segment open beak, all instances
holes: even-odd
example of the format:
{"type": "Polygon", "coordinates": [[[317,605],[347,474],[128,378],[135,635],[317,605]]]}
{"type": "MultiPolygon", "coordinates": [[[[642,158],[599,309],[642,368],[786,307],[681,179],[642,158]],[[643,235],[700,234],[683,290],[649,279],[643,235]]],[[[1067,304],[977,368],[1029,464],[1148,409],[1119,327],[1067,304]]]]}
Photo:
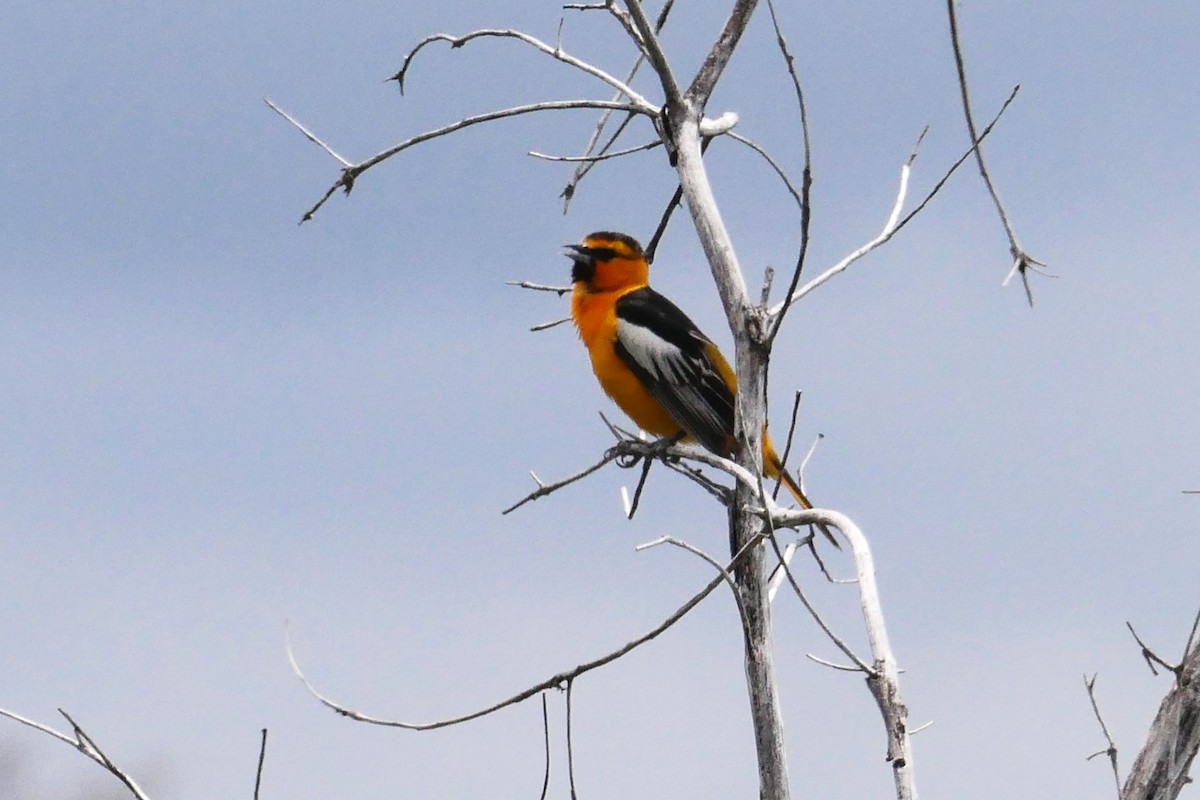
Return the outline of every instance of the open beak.
{"type": "Polygon", "coordinates": [[[591,257],[588,248],[583,245],[577,244],[567,244],[563,247],[570,252],[564,254],[571,259],[577,264],[591,264],[591,257]]]}
{"type": "Polygon", "coordinates": [[[589,248],[583,245],[573,244],[568,244],[563,247],[568,251],[564,254],[574,262],[571,274],[573,283],[588,283],[593,280],[596,270],[596,262],[589,248]]]}

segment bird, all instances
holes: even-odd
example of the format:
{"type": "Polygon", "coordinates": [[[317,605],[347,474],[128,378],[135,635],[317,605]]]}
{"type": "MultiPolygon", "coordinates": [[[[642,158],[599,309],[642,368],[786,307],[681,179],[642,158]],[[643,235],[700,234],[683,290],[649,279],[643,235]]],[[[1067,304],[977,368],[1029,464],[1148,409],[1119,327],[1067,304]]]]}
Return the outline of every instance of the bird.
{"type": "MultiPolygon", "coordinates": [[[[592,369],[604,392],[643,430],[660,437],[695,441],[718,456],[729,458],[734,448],[734,407],[737,388],[736,375],[718,348],[678,306],[649,286],[649,264],[641,246],[632,236],[612,231],[599,231],[586,235],[579,244],[564,245],[573,264],[571,316],[590,357],[592,369]]],[[[764,427],[762,439],[763,469],[767,478],[779,478],[803,509],[814,507],[801,488],[787,472],[764,427]]]]}

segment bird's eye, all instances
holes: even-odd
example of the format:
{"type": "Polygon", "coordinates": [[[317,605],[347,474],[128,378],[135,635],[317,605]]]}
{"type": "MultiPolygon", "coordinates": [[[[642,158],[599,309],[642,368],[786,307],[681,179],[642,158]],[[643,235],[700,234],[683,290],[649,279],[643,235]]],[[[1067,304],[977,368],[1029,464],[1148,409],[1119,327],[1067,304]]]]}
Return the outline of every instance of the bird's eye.
{"type": "Polygon", "coordinates": [[[588,253],[596,262],[605,262],[617,258],[617,253],[613,248],[603,247],[588,248],[588,253]]]}

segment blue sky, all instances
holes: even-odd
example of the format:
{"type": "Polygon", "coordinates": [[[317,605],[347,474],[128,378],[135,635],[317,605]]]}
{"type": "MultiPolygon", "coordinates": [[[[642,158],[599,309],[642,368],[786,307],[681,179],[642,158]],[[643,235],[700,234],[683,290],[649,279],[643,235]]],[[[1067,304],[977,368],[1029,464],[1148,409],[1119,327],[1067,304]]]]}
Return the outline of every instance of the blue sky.
{"type": "MultiPolygon", "coordinates": [[[[0,36],[0,178],[5,188],[0,237],[0,706],[52,723],[63,706],[159,798],[249,795],[261,727],[270,728],[265,797],[532,796],[542,786],[541,710],[531,702],[465,728],[420,735],[353,724],[316,705],[289,673],[282,642],[285,619],[310,678],[331,696],[376,715],[428,720],[469,710],[613,648],[653,625],[710,578],[706,566],[682,553],[632,548],[667,533],[721,553],[722,513],[681,480],[656,471],[636,521],[623,521],[617,490],[632,477],[615,469],[504,518],[498,512],[530,489],[529,469],[549,479],[592,462],[609,442],[595,412],[610,411],[568,326],[530,335],[528,326],[565,315],[566,300],[507,287],[506,280],[567,281],[561,245],[601,227],[647,237],[674,182],[660,152],[639,154],[594,171],[564,218],[558,194],[570,169],[529,159],[526,150],[576,153],[592,128],[589,112],[498,123],[412,150],[370,173],[303,227],[298,218],[336,177],[335,164],[261,103],[269,95],[353,160],[470,113],[541,99],[610,96],[590,79],[508,41],[427,50],[402,97],[387,83],[407,48],[430,32],[514,26],[553,41],[561,12],[545,3],[109,4],[13,3],[0,36]]],[[[1148,674],[1123,626],[1127,619],[1167,654],[1179,652],[1196,608],[1198,499],[1180,492],[1200,485],[1197,235],[1198,17],[1182,4],[967,2],[959,12],[979,115],[989,116],[1017,82],[1023,90],[988,144],[989,163],[1025,246],[1060,278],[1035,280],[1036,309],[1003,280],[1007,246],[975,170],[965,169],[897,239],[806,299],[791,315],[770,372],[775,430],[802,388],[801,442],[825,434],[806,478],[815,501],[850,514],[871,538],[913,723],[935,722],[915,739],[918,786],[927,797],[1093,796],[1110,788],[1105,765],[1083,759],[1103,746],[1080,677],[1098,670],[1100,698],[1127,767],[1167,683],[1148,674]]],[[[892,203],[899,166],[928,123],[911,190],[922,195],[965,146],[942,5],[782,5],[812,112],[815,180],[810,271],[827,266],[876,233],[892,203]]],[[[734,606],[717,595],[663,638],[575,688],[576,777],[582,795],[729,797],[756,792],[734,606]]],[[[880,723],[861,680],[814,665],[803,654],[834,655],[793,601],[778,603],[779,668],[796,796],[889,796],[880,723]]],[[[731,142],[710,148],[713,183],[752,286],[766,264],[787,265],[796,242],[795,211],[759,161],[731,142]]],[[[741,114],[740,129],[798,170],[798,121],[763,8],[709,108],[741,114]]],[[[18,800],[106,795],[117,783],[63,745],[11,723],[0,725],[0,780],[18,800]]],[[[725,346],[729,336],[693,234],[679,216],[661,248],[652,279],[725,346]]],[[[564,47],[620,74],[632,56],[605,16],[570,14],[562,29],[564,47]]],[[[682,74],[696,64],[721,21],[714,4],[681,4],[664,39],[682,74]]],[[[807,564],[802,572],[832,621],[860,640],[853,592],[823,585],[807,564]]],[[[566,796],[561,696],[552,696],[556,796],[566,796]]]]}

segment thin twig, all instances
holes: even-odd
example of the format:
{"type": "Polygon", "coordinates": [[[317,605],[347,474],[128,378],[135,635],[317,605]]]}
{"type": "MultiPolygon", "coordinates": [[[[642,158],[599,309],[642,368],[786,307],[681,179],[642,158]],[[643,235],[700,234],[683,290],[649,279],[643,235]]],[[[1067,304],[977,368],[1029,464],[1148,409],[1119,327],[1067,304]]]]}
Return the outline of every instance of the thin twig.
{"type": "Polygon", "coordinates": [[[805,261],[810,237],[811,215],[812,157],[810,132],[805,97],[795,66],[795,59],[783,34],[773,0],[768,0],[768,7],[778,46],[787,66],[797,100],[800,118],[803,148],[803,161],[802,186],[797,200],[800,208],[800,243],[792,275],[784,300],[784,304],[775,320],[767,339],[768,344],[773,342],[779,331],[799,282],[805,261]]]}
{"type": "Polygon", "coordinates": [[[682,97],[668,60],[658,40],[656,29],[650,25],[641,4],[640,0],[627,0],[626,5],[645,51],[647,58],[658,77],[664,91],[668,106],[678,104],[682,97]]]}
{"type": "MultiPolygon", "coordinates": [[[[604,4],[624,28],[639,50],[639,54],[623,82],[631,84],[641,66],[646,60],[646,48],[628,13],[616,7],[614,2],[610,0],[604,4]]],[[[579,184],[588,173],[595,166],[596,162],[585,162],[578,167],[560,194],[564,200],[563,213],[566,214],[579,184]]],[[[584,151],[588,155],[593,154],[606,126],[612,115],[612,111],[605,111],[598,119],[584,151]]],[[[611,148],[634,117],[631,113],[625,116],[598,152],[601,156],[611,148]]],[[[662,7],[654,27],[655,33],[660,32],[665,24],[675,1],[667,0],[662,7]]],[[[617,94],[614,99],[619,100],[621,95],[617,94]]]]}
{"type": "Polygon", "coordinates": [[[439,41],[449,42],[452,49],[457,49],[476,39],[485,38],[509,38],[518,40],[560,61],[576,68],[596,78],[609,85],[635,105],[640,106],[644,112],[652,113],[656,110],[645,98],[626,83],[593,65],[567,53],[558,46],[552,46],[528,34],[512,29],[481,29],[459,36],[441,33],[428,36],[413,47],[405,57],[399,70],[388,80],[395,80],[403,94],[405,78],[415,56],[427,45],[439,41]]]}
{"type": "Polygon", "coordinates": [[[308,139],[319,146],[324,150],[344,167],[352,167],[351,163],[339,154],[302,124],[268,98],[263,98],[265,103],[273,110],[284,118],[294,126],[308,139]]]}
{"type": "Polygon", "coordinates": [[[860,670],[869,677],[877,677],[877,671],[856,654],[843,639],[833,632],[832,628],[828,625],[804,592],[791,570],[787,559],[778,544],[776,537],[772,535],[768,538],[775,550],[781,568],[786,579],[809,614],[825,634],[856,666],[860,670]]]}
{"type": "Polygon", "coordinates": [[[542,706],[542,716],[544,736],[545,768],[542,790],[540,796],[541,800],[546,800],[551,774],[551,748],[550,733],[548,717],[548,707],[546,693],[542,692],[541,696],[542,706]]]}
{"type": "MultiPolygon", "coordinates": [[[[285,625],[285,646],[288,659],[294,673],[310,694],[322,704],[341,715],[370,724],[420,731],[437,729],[457,725],[486,716],[509,706],[514,705],[548,689],[565,687],[576,678],[619,659],[644,644],[653,640],[677,623],[718,587],[725,578],[718,576],[652,629],[618,648],[590,661],[558,674],[483,708],[459,716],[428,722],[409,722],[383,718],[359,712],[334,701],[318,692],[301,670],[291,645],[289,629],[285,625]]],[[[739,553],[726,568],[727,572],[743,553],[739,553]]]]}
{"type": "Polygon", "coordinates": [[[650,470],[654,460],[651,458],[645,458],[642,462],[642,468],[634,494],[626,509],[626,515],[627,519],[632,520],[639,505],[641,496],[649,475],[650,470]]]}
{"type": "Polygon", "coordinates": [[[530,332],[539,332],[573,321],[569,316],[564,318],[539,324],[530,327],[530,332]]]}
{"type": "Polygon", "coordinates": [[[947,0],[947,9],[952,45],[965,120],[973,144],[973,150],[979,170],[995,206],[1009,241],[1010,247],[1010,255],[1014,260],[1013,267],[1004,282],[1006,286],[1013,273],[1020,272],[1029,306],[1033,307],[1033,298],[1027,275],[1029,269],[1045,265],[1027,254],[1018,242],[1015,232],[986,166],[983,151],[979,144],[980,138],[977,133],[971,105],[970,94],[955,12],[955,0],[947,0]]]}
{"type": "Polygon", "coordinates": [[[663,544],[669,544],[680,548],[704,560],[721,574],[731,591],[737,605],[743,628],[749,625],[747,613],[741,594],[733,577],[720,562],[704,551],[685,541],[671,536],[663,536],[651,541],[637,546],[635,550],[640,552],[663,544]]]}
{"type": "Polygon", "coordinates": [[[614,460],[620,455],[615,447],[604,453],[602,458],[594,464],[568,477],[550,484],[544,484],[538,481],[538,488],[517,502],[503,510],[502,514],[506,515],[526,504],[548,495],[566,486],[576,482],[599,470],[607,464],[614,460]]]}
{"type": "Polygon", "coordinates": [[[1120,776],[1117,757],[1117,748],[1099,709],[1094,690],[1097,675],[1095,674],[1089,679],[1085,674],[1083,678],[1090,702],[1095,716],[1108,743],[1108,747],[1087,757],[1089,761],[1100,755],[1107,755],[1112,768],[1118,800],[1122,797],[1120,776]]]}
{"type": "Polygon", "coordinates": [[[268,733],[268,729],[264,727],[261,731],[261,741],[256,773],[253,799],[259,800],[261,783],[263,772],[268,733]]]}
{"type": "MultiPolygon", "coordinates": [[[[1147,665],[1153,674],[1157,677],[1158,673],[1154,666],[1155,662],[1168,671],[1178,675],[1180,670],[1180,666],[1170,664],[1160,657],[1146,645],[1129,622],[1126,620],[1126,625],[1130,632],[1137,642],[1141,649],[1141,654],[1147,665]]],[[[1192,640],[1189,635],[1189,642],[1192,640]]]]}
{"type": "Polygon", "coordinates": [[[934,186],[926,195],[922,201],[897,224],[896,229],[898,232],[927,205],[957,170],[975,151],[975,147],[989,136],[995,126],[1019,93],[1020,85],[1016,85],[987,126],[984,129],[975,145],[967,149],[951,166],[934,186]]]}
{"type": "Polygon", "coordinates": [[[521,281],[506,281],[506,285],[508,285],[535,291],[550,292],[556,293],[560,297],[572,292],[573,287],[569,286],[560,286],[541,284],[523,280],[521,281]]]}
{"type": "Polygon", "coordinates": [[[573,694],[574,678],[566,680],[566,731],[568,771],[570,794],[571,800],[576,800],[577,796],[575,782],[573,751],[573,694]]]}
{"type": "Polygon", "coordinates": [[[6,717],[53,737],[69,745],[101,766],[125,785],[135,797],[141,800],[149,800],[148,796],[135,781],[104,754],[93,738],[84,731],[63,709],[59,708],[59,712],[72,727],[74,738],[62,733],[47,725],[35,721],[0,707],[0,716],[6,717]]]}
{"type": "MultiPolygon", "coordinates": [[[[904,217],[897,219],[898,214],[903,205],[911,170],[917,151],[915,147],[906,163],[902,166],[899,190],[891,212],[884,227],[876,238],[857,249],[817,277],[791,293],[790,298],[792,302],[797,301],[861,258],[888,241],[915,217],[927,205],[975,149],[971,147],[954,163],[916,207],[904,217]]],[[[996,115],[980,135],[979,143],[986,139],[1016,96],[1020,86],[1016,86],[996,115]]],[[[774,316],[781,312],[785,304],[780,303],[770,309],[769,314],[774,316]]],[[[925,136],[923,130],[917,143],[925,136]]]]}
{"type": "MultiPolygon", "coordinates": [[[[800,404],[802,397],[802,391],[796,390],[794,397],[785,444],[780,460],[780,472],[786,471],[786,464],[792,447],[796,425],[798,420],[798,415],[800,404]]],[[[772,496],[773,499],[777,499],[783,481],[777,481],[772,496]]]]}
{"type": "Polygon", "coordinates": [[[864,256],[888,241],[895,233],[900,214],[907,194],[909,180],[911,173],[911,159],[902,166],[897,194],[892,207],[881,231],[875,238],[858,248],[829,269],[800,288],[795,290],[782,302],[771,308],[768,313],[773,317],[779,317],[788,307],[839,273],[864,256]]]}
{"type": "Polygon", "coordinates": [[[724,134],[748,147],[766,161],[783,183],[786,189],[795,201],[802,212],[805,205],[802,196],[802,189],[798,189],[782,167],[763,147],[749,138],[733,131],[729,131],[724,134]]]}
{"type": "Polygon", "coordinates": [[[586,162],[599,162],[653,149],[663,145],[661,140],[654,140],[643,144],[616,151],[595,155],[565,156],[557,156],[529,150],[528,155],[535,158],[548,161],[573,163],[586,162]]]}
{"type": "Polygon", "coordinates": [[[403,141],[359,163],[344,168],[340,177],[302,217],[302,222],[309,221],[338,189],[342,189],[347,195],[351,192],[358,176],[375,165],[411,147],[474,125],[501,119],[532,113],[568,109],[613,109],[655,114],[631,103],[596,100],[559,100],[521,105],[468,117],[438,128],[424,132],[403,141]]]}
{"type": "Polygon", "coordinates": [[[862,668],[856,665],[849,665],[839,664],[819,657],[810,653],[805,653],[807,658],[819,664],[839,671],[854,672],[863,672],[862,668]]]}

